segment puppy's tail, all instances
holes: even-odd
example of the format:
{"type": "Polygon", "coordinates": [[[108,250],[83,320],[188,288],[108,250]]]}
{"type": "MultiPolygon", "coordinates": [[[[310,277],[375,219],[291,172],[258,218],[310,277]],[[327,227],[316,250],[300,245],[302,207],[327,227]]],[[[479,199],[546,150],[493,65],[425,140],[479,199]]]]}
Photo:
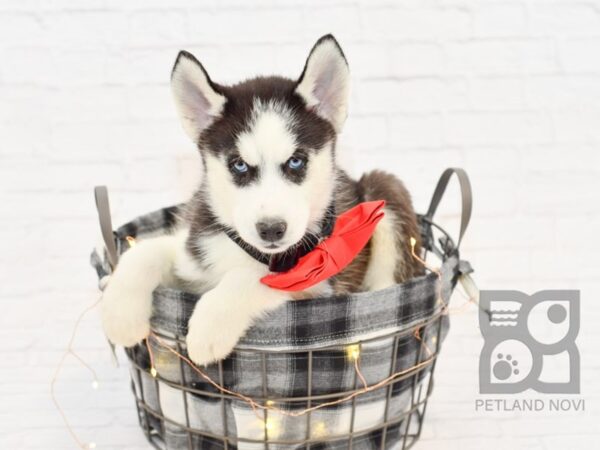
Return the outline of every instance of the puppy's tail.
{"type": "Polygon", "coordinates": [[[411,238],[417,240],[414,249],[416,254],[420,256],[421,244],[421,235],[416,214],[414,210],[410,194],[401,181],[393,175],[383,171],[377,170],[364,174],[358,182],[366,201],[382,200],[386,201],[385,211],[388,225],[387,230],[381,230],[391,235],[386,240],[392,239],[395,245],[396,256],[396,266],[394,272],[395,281],[399,283],[424,273],[424,268],[421,263],[412,256],[411,247],[411,238]]]}

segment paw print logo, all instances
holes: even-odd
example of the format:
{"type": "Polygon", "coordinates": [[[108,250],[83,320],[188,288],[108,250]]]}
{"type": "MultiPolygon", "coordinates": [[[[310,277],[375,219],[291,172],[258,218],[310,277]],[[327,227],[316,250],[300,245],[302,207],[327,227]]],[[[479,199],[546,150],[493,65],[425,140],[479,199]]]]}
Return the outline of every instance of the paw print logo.
{"type": "Polygon", "coordinates": [[[491,384],[495,386],[504,385],[501,389],[508,389],[505,385],[512,386],[523,382],[532,370],[534,362],[533,355],[527,346],[520,341],[513,339],[507,339],[496,344],[491,351],[490,360],[487,364],[489,380],[491,384]]]}
{"type": "Polygon", "coordinates": [[[500,380],[505,380],[509,379],[513,375],[519,375],[518,362],[517,360],[512,358],[512,355],[508,354],[506,356],[499,352],[497,356],[497,361],[493,367],[493,373],[496,378],[500,380]]]}
{"type": "Polygon", "coordinates": [[[579,330],[579,291],[541,291],[531,296],[517,291],[481,291],[479,321],[484,343],[480,358],[480,393],[517,393],[531,388],[542,393],[579,393],[580,384],[579,369],[579,352],[574,342],[579,330]],[[565,372],[557,374],[557,370],[565,372]]]}

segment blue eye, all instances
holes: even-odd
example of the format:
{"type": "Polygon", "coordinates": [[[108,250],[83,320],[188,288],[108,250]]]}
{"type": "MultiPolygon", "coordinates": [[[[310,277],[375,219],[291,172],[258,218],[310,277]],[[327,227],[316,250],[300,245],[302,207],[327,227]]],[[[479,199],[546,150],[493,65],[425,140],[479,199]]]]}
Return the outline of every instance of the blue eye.
{"type": "Polygon", "coordinates": [[[243,160],[239,159],[234,162],[232,166],[235,172],[240,173],[240,174],[248,172],[249,169],[247,164],[243,161],[243,160]]]}
{"type": "Polygon", "coordinates": [[[288,160],[287,165],[291,170],[298,170],[305,166],[305,160],[295,157],[293,157],[288,160]]]}

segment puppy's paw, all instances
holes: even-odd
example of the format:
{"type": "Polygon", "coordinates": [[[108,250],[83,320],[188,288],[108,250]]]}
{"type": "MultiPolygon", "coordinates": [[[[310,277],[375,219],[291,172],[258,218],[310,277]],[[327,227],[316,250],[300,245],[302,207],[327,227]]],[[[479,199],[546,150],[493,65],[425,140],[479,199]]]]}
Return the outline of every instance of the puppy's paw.
{"type": "Polygon", "coordinates": [[[138,343],[148,336],[150,329],[150,320],[152,297],[142,292],[131,289],[124,288],[118,284],[114,284],[109,281],[108,285],[103,294],[101,304],[101,318],[104,331],[107,337],[112,343],[126,347],[130,347],[138,343]]]}
{"type": "Polygon", "coordinates": [[[187,352],[191,360],[200,365],[204,365],[218,361],[227,357],[243,334],[247,323],[232,310],[228,315],[221,305],[228,304],[224,299],[216,298],[212,290],[202,296],[191,317],[188,326],[188,333],[186,337],[187,352]]]}

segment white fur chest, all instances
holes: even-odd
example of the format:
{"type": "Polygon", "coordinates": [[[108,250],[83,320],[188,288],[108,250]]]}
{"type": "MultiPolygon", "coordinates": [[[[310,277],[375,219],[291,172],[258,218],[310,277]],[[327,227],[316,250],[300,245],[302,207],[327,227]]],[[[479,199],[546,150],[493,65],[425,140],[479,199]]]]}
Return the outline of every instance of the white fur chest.
{"type": "MultiPolygon", "coordinates": [[[[201,244],[204,252],[204,258],[201,263],[192,257],[186,246],[189,229],[185,228],[176,234],[177,248],[173,271],[176,277],[184,281],[188,289],[200,293],[207,291],[215,287],[227,273],[237,268],[254,271],[257,280],[269,273],[268,267],[254,259],[224,234],[204,237],[201,244]]],[[[304,298],[322,295],[330,295],[332,291],[330,284],[324,281],[304,291],[290,293],[291,298],[304,298]]]]}
{"type": "Polygon", "coordinates": [[[177,277],[183,280],[195,291],[202,292],[213,288],[223,277],[226,273],[236,268],[250,269],[256,272],[256,277],[260,278],[268,273],[268,267],[252,258],[242,249],[224,234],[203,237],[201,242],[196,243],[203,249],[203,258],[201,262],[195,259],[186,248],[186,243],[189,233],[189,229],[184,229],[177,233],[177,252],[173,270],[177,277]]]}

